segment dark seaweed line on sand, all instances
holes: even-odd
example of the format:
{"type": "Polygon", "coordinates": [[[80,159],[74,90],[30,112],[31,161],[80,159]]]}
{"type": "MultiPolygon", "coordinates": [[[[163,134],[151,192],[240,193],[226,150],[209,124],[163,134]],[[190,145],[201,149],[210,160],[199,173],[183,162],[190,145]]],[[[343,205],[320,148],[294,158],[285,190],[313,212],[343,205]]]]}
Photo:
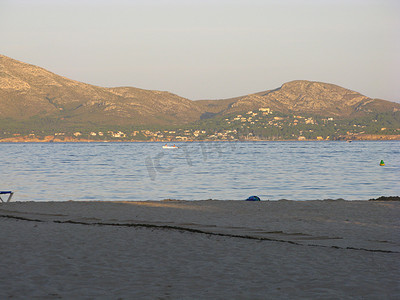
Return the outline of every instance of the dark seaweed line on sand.
{"type": "Polygon", "coordinates": [[[54,220],[48,221],[37,219],[32,219],[23,217],[8,215],[0,215],[0,217],[18,220],[33,222],[51,222],[61,224],[71,224],[91,226],[105,226],[128,227],[135,227],[157,229],[162,229],[180,231],[216,236],[235,238],[248,239],[260,241],[268,241],[292,244],[293,245],[314,247],[327,248],[346,250],[352,250],[372,252],[387,253],[400,253],[400,252],[396,251],[373,249],[350,247],[329,246],[313,244],[303,244],[291,241],[276,239],[261,237],[257,237],[246,235],[240,235],[225,233],[221,233],[206,231],[195,229],[183,227],[167,225],[158,225],[142,223],[130,223],[126,224],[120,223],[105,223],[99,222],[91,223],[79,221],[65,220],[67,221],[54,220]]]}

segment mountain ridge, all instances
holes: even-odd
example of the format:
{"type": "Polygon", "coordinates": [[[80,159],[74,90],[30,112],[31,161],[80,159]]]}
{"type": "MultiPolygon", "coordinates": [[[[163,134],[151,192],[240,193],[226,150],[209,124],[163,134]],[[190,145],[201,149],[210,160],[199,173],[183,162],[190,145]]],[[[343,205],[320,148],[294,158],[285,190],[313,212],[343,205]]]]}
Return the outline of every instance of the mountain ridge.
{"type": "Polygon", "coordinates": [[[214,100],[199,100],[193,101],[169,92],[142,89],[134,87],[115,87],[107,88],[84,83],[66,78],[40,67],[15,60],[0,54],[0,119],[8,119],[18,122],[25,122],[34,119],[54,119],[66,124],[84,125],[89,124],[143,126],[161,126],[189,124],[197,121],[266,107],[272,110],[290,114],[303,113],[342,118],[358,117],[371,113],[387,112],[400,110],[400,104],[384,100],[370,98],[359,93],[333,84],[314,81],[296,80],[285,83],[280,87],[273,89],[228,99],[214,100]]]}

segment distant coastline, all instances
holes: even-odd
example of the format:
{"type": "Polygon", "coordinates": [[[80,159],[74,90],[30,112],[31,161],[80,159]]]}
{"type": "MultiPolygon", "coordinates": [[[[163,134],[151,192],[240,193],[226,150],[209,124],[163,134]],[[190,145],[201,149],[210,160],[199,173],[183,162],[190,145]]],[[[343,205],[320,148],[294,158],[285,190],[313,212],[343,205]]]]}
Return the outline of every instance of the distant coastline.
{"type": "Polygon", "coordinates": [[[344,136],[334,139],[330,140],[308,139],[265,139],[251,138],[245,139],[223,140],[214,140],[210,139],[198,140],[185,140],[187,141],[168,139],[154,139],[146,140],[124,139],[107,139],[103,140],[99,139],[81,139],[72,137],[68,137],[58,138],[51,136],[47,136],[43,138],[32,138],[28,136],[23,136],[4,138],[0,139],[0,143],[72,143],[82,143],[92,142],[103,143],[138,142],[163,142],[167,143],[188,142],[235,142],[258,141],[262,142],[269,141],[297,141],[301,142],[308,141],[318,141],[320,142],[327,141],[387,141],[400,140],[400,135],[380,135],[366,134],[364,135],[358,135],[344,136]]]}
{"type": "Polygon", "coordinates": [[[169,92],[149,90],[133,87],[121,87],[109,88],[90,85],[63,77],[42,68],[0,55],[0,141],[6,142],[99,142],[124,141],[128,142],[145,141],[175,142],[196,141],[320,140],[400,140],[400,104],[380,99],[371,98],[354,91],[331,83],[303,80],[295,80],[284,83],[278,87],[232,98],[216,100],[191,100],[169,92]]]}

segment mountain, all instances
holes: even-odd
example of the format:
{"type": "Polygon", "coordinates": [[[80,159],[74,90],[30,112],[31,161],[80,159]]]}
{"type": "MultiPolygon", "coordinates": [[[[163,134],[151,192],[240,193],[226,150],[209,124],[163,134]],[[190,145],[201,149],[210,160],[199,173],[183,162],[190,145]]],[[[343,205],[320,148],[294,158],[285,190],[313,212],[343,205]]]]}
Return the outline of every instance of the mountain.
{"type": "Polygon", "coordinates": [[[200,101],[203,105],[205,110],[221,114],[227,114],[266,107],[284,113],[303,113],[342,118],[363,116],[367,113],[376,112],[385,112],[396,111],[400,109],[400,104],[388,101],[370,98],[356,92],[341,87],[336,85],[326,83],[301,80],[286,83],[277,89],[251,94],[244,96],[220,101],[220,105],[216,105],[216,101],[200,101]]]}
{"type": "Polygon", "coordinates": [[[182,125],[206,119],[263,108],[269,108],[275,111],[288,114],[302,113],[339,118],[352,118],[379,113],[392,113],[400,110],[400,104],[383,100],[373,99],[356,92],[332,84],[299,80],[286,83],[276,89],[247,95],[230,99],[193,101],[168,92],[147,90],[131,87],[104,88],[68,79],[36,66],[25,63],[0,55],[0,126],[7,128],[7,124],[12,124],[19,128],[31,127],[38,123],[52,123],[54,129],[70,127],[78,128],[90,125],[149,126],[182,125]]]}
{"type": "Polygon", "coordinates": [[[43,118],[48,117],[62,119],[71,123],[78,122],[87,122],[109,124],[134,124],[138,125],[145,124],[156,124],[161,125],[186,123],[201,116],[201,112],[196,104],[192,101],[167,92],[145,90],[131,87],[105,88],[87,84],[65,78],[38,67],[28,64],[0,55],[0,118],[10,118],[16,120],[26,120],[33,117],[43,118]]]}

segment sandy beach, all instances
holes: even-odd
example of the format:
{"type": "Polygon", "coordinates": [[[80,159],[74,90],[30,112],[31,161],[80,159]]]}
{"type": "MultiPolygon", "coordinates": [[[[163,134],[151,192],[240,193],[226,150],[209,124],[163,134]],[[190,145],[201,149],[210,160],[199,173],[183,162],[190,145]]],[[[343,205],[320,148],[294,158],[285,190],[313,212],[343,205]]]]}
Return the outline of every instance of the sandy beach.
{"type": "Polygon", "coordinates": [[[263,201],[259,202],[206,200],[202,201],[87,202],[13,202],[0,205],[1,246],[0,267],[0,299],[400,299],[400,255],[400,201],[263,201]]]}

